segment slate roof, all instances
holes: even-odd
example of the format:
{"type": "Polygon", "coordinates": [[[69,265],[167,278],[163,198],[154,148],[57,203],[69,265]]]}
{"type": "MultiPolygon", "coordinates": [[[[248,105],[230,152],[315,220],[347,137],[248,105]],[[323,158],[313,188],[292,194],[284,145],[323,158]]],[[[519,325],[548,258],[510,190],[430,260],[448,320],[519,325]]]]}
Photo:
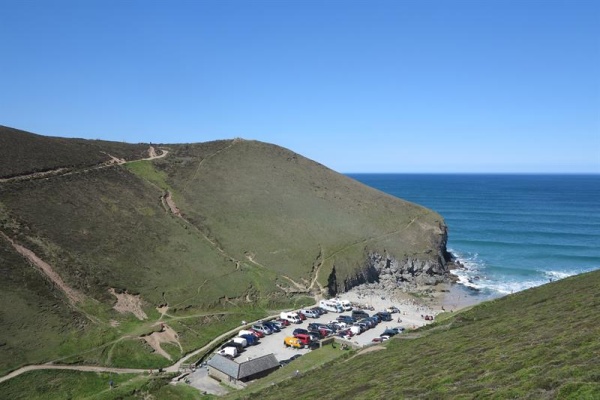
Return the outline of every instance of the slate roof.
{"type": "Polygon", "coordinates": [[[215,354],[207,363],[207,365],[212,367],[232,377],[237,377],[238,372],[239,368],[239,364],[232,360],[219,354],[215,354]]]}
{"type": "Polygon", "coordinates": [[[246,361],[239,364],[236,362],[218,354],[215,354],[208,362],[207,364],[212,367],[236,379],[242,379],[273,368],[279,367],[279,363],[273,354],[269,354],[264,356],[246,361]]]}
{"type": "Polygon", "coordinates": [[[258,373],[277,367],[279,367],[279,363],[273,354],[269,354],[264,356],[244,362],[240,364],[238,379],[240,379],[251,376],[258,373]]]}

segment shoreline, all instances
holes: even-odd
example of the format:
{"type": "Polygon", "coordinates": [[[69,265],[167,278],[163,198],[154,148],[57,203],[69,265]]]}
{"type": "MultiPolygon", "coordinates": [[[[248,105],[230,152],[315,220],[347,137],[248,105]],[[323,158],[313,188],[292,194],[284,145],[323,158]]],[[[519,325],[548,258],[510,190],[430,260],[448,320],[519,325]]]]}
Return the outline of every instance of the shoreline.
{"type": "Polygon", "coordinates": [[[391,314],[395,320],[391,322],[396,322],[408,329],[415,329],[434,321],[424,319],[425,315],[434,317],[443,312],[455,312],[498,297],[486,296],[457,283],[440,283],[430,287],[423,287],[413,292],[407,292],[398,288],[390,291],[372,284],[365,284],[357,286],[344,293],[339,293],[338,298],[348,300],[355,304],[359,304],[368,309],[373,308],[373,312],[382,311],[391,306],[395,306],[400,309],[400,313],[391,314]]]}

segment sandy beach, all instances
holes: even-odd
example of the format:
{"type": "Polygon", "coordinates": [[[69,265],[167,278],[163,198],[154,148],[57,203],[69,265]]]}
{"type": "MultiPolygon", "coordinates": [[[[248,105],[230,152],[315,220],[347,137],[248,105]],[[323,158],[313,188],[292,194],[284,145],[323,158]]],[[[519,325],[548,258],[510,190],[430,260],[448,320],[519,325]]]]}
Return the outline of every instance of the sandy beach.
{"type": "Polygon", "coordinates": [[[392,314],[396,323],[400,317],[400,325],[408,329],[415,329],[431,322],[424,316],[431,316],[435,318],[441,311],[454,312],[479,303],[486,300],[458,284],[439,284],[423,292],[418,296],[404,292],[399,289],[392,292],[367,284],[356,287],[345,293],[339,295],[340,299],[348,300],[354,304],[358,304],[367,309],[371,309],[375,312],[394,306],[399,309],[400,313],[392,314]]]}

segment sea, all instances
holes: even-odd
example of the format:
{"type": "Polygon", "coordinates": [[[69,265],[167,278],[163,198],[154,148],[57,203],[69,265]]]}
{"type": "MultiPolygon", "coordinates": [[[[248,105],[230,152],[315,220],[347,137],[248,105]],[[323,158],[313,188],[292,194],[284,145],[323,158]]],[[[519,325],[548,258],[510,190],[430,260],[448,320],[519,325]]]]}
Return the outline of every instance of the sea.
{"type": "Polygon", "coordinates": [[[494,298],[600,268],[600,175],[591,175],[455,174],[346,174],[352,178],[389,194],[434,210],[443,216],[448,227],[448,249],[466,268],[454,271],[467,293],[480,299],[494,298]]]}

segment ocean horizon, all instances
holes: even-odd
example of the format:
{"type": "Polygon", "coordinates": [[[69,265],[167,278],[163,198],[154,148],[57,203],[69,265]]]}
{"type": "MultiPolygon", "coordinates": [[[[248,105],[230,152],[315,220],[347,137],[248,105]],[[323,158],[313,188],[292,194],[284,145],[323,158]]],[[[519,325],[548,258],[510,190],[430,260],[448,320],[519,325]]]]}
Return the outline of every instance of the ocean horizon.
{"type": "Polygon", "coordinates": [[[448,227],[448,249],[466,268],[454,271],[466,293],[482,300],[501,296],[600,268],[600,174],[552,174],[440,173],[436,174],[420,173],[401,174],[389,173],[347,173],[349,177],[391,195],[432,209],[443,217],[448,227]]]}

